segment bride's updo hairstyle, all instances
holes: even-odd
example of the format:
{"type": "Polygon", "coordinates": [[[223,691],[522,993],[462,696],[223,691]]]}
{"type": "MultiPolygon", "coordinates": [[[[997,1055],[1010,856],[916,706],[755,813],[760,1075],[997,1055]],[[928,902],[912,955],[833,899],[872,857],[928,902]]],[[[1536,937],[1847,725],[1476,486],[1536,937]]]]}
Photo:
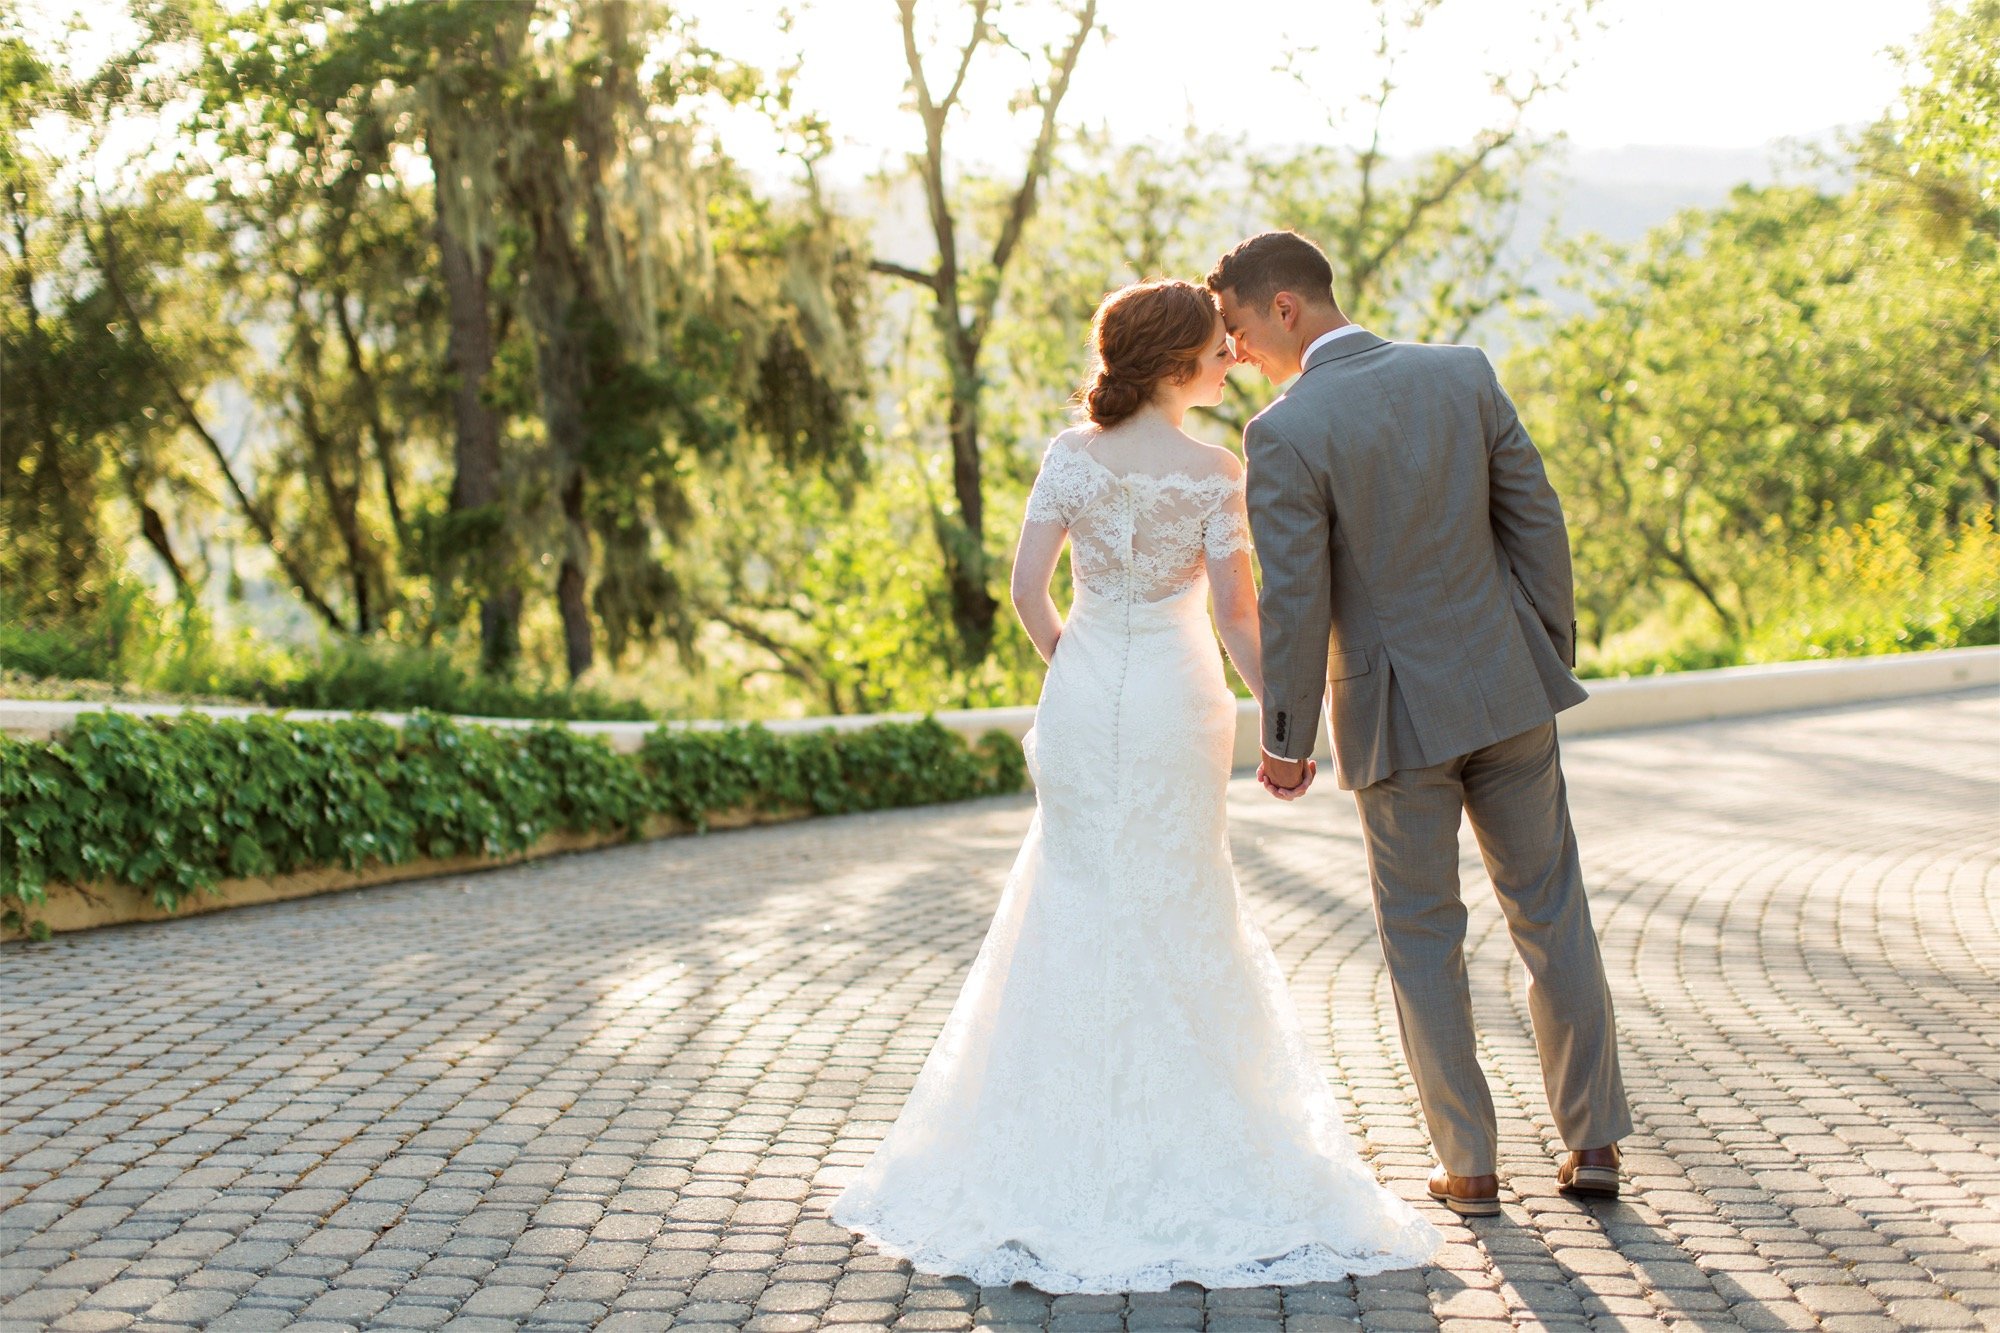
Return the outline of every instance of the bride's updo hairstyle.
{"type": "Polygon", "coordinates": [[[1162,280],[1126,286],[1105,298],[1095,313],[1091,334],[1096,371],[1076,396],[1090,420],[1103,429],[1135,414],[1151,397],[1160,383],[1184,384],[1195,375],[1214,338],[1218,307],[1206,288],[1179,280],[1162,280]]]}

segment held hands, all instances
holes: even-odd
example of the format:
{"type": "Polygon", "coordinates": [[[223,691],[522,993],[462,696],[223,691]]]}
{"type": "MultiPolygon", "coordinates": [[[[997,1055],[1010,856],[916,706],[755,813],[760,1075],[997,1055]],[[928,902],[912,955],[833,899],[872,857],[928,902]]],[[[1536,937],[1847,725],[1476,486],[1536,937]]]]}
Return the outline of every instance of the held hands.
{"type": "Polygon", "coordinates": [[[1267,792],[1281,800],[1292,801],[1304,795],[1310,787],[1316,775],[1316,764],[1310,757],[1302,761],[1282,759],[1266,754],[1260,763],[1257,772],[1258,780],[1267,792]]]}

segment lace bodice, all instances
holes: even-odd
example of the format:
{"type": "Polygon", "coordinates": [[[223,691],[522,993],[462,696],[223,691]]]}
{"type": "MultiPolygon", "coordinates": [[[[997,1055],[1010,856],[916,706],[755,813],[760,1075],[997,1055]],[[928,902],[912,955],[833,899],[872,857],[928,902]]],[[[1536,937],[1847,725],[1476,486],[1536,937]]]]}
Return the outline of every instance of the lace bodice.
{"type": "Polygon", "coordinates": [[[1220,559],[1251,548],[1242,478],[1219,473],[1199,477],[1185,472],[1154,474],[1113,471],[1086,450],[1088,435],[1059,435],[1049,448],[1028,500],[1026,521],[1060,526],[1068,532],[1072,546],[1072,571],[1076,584],[1110,600],[1156,602],[1185,591],[1202,576],[1207,558],[1220,559]]]}

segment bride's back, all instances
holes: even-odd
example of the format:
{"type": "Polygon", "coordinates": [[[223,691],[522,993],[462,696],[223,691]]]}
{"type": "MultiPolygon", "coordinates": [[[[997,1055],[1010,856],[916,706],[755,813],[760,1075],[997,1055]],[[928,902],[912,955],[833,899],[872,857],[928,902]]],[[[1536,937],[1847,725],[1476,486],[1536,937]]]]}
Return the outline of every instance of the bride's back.
{"type": "Polygon", "coordinates": [[[1084,449],[1108,469],[1118,474],[1175,475],[1197,478],[1219,474],[1233,476],[1240,471],[1240,464],[1229,450],[1196,441],[1164,421],[1147,416],[1128,420],[1109,428],[1086,424],[1059,435],[1056,443],[1071,443],[1084,449]]]}
{"type": "Polygon", "coordinates": [[[1067,431],[1052,441],[1029,501],[1028,521],[1058,523],[1070,533],[1074,581],[1088,592],[1120,601],[1159,601],[1186,591],[1200,579],[1206,554],[1224,555],[1247,546],[1247,528],[1242,519],[1241,466],[1229,451],[1195,441],[1162,422],[1138,420],[1107,430],[1087,426],[1067,431]]]}

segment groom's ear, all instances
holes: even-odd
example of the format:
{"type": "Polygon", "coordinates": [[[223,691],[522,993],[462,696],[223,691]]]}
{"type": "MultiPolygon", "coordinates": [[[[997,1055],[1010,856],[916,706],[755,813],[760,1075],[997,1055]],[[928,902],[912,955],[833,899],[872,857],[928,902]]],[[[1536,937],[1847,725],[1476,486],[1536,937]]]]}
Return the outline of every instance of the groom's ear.
{"type": "Polygon", "coordinates": [[[1271,308],[1272,312],[1278,321],[1287,331],[1291,330],[1302,307],[1297,297],[1290,292],[1280,291],[1273,296],[1271,308]]]}

